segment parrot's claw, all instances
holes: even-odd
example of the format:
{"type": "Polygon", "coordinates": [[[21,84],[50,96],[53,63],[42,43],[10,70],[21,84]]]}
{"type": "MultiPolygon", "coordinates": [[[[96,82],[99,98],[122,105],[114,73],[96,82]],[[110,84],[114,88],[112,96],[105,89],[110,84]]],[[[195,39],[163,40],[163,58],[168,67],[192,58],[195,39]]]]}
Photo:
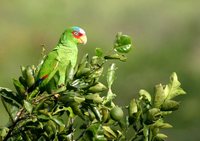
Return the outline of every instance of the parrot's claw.
{"type": "Polygon", "coordinates": [[[57,88],[61,88],[65,86],[65,84],[61,84],[57,86],[59,87],[57,88]]]}
{"type": "Polygon", "coordinates": [[[60,96],[60,94],[56,93],[55,95],[54,93],[54,96],[57,100],[60,96]]]}

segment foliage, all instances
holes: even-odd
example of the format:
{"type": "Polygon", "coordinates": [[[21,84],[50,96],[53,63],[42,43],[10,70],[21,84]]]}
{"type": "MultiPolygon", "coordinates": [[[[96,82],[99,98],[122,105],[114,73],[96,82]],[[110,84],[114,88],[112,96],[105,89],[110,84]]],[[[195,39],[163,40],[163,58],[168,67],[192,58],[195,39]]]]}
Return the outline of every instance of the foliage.
{"type": "Polygon", "coordinates": [[[74,69],[69,65],[66,71],[66,84],[67,90],[63,92],[49,94],[45,92],[40,92],[38,87],[31,92],[28,91],[30,87],[34,85],[38,70],[40,69],[41,63],[37,67],[33,66],[21,67],[22,75],[18,79],[14,79],[13,83],[17,91],[15,92],[7,88],[0,87],[1,99],[10,119],[9,124],[5,127],[1,127],[0,134],[2,140],[16,141],[17,140],[28,140],[26,141],[37,140],[41,141],[50,140],[57,141],[61,140],[72,141],[70,140],[83,141],[91,141],[95,140],[100,141],[113,140],[150,141],[161,141],[168,137],[164,134],[160,133],[160,129],[170,128],[173,126],[164,121],[164,117],[170,114],[179,107],[179,103],[173,99],[177,96],[185,93],[180,86],[176,73],[172,73],[169,84],[165,85],[160,84],[155,86],[155,92],[152,96],[150,93],[143,89],[139,91],[139,98],[133,98],[127,106],[121,107],[113,102],[117,94],[113,93],[112,86],[116,76],[116,72],[117,68],[115,63],[111,63],[107,71],[107,86],[100,81],[103,74],[105,74],[104,69],[105,65],[108,61],[113,59],[123,61],[127,60],[125,54],[130,51],[132,43],[130,37],[121,33],[118,33],[115,40],[114,47],[108,55],[105,55],[104,51],[100,48],[95,49],[95,55],[91,57],[87,54],[83,57],[81,61],[74,69]]]}

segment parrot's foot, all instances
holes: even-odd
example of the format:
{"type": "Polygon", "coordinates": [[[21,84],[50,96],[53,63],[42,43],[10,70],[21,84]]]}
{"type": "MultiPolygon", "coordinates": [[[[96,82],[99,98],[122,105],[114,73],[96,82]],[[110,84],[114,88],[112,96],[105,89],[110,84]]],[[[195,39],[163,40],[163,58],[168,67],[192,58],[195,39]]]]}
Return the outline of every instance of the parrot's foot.
{"type": "Polygon", "coordinates": [[[60,84],[59,86],[58,84],[58,88],[65,87],[65,84],[60,84]]]}
{"type": "Polygon", "coordinates": [[[54,93],[54,96],[57,100],[60,96],[60,94],[56,93],[55,95],[54,93]]]}

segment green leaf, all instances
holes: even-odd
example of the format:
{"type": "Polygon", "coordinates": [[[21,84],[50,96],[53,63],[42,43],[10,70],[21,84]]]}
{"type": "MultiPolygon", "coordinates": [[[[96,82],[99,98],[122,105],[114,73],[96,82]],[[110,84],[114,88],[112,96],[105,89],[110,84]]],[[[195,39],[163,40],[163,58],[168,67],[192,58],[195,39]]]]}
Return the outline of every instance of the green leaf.
{"type": "Polygon", "coordinates": [[[116,96],[117,95],[113,93],[111,89],[109,89],[107,93],[107,95],[104,99],[103,103],[104,105],[112,102],[112,101],[116,96]]]}
{"type": "Polygon", "coordinates": [[[47,134],[47,135],[49,138],[54,137],[55,137],[55,136],[58,131],[57,127],[57,123],[55,121],[51,120],[50,120],[47,122],[46,123],[44,126],[44,129],[47,134]]]}
{"type": "Polygon", "coordinates": [[[165,101],[161,106],[161,110],[168,111],[174,111],[178,109],[180,104],[179,102],[172,100],[165,100],[165,101]]]}
{"type": "Polygon", "coordinates": [[[109,139],[113,139],[117,138],[117,136],[115,132],[108,126],[103,126],[105,136],[109,139]]]}
{"type": "Polygon", "coordinates": [[[66,111],[67,112],[69,117],[73,118],[75,116],[71,107],[67,107],[61,106],[62,107],[57,107],[55,111],[52,115],[55,115],[63,111],[66,111]]]}
{"type": "Polygon", "coordinates": [[[102,57],[103,56],[103,52],[102,48],[96,48],[95,51],[95,55],[99,57],[102,57]]]}
{"type": "Polygon", "coordinates": [[[89,94],[85,96],[86,101],[87,100],[90,100],[94,102],[95,103],[101,103],[103,100],[104,99],[100,97],[99,94],[95,93],[97,94],[89,94]]]}
{"type": "Polygon", "coordinates": [[[112,63],[109,68],[107,74],[107,78],[108,88],[112,88],[111,87],[116,77],[115,74],[115,72],[117,68],[115,64],[116,63],[112,63]]]}
{"type": "Polygon", "coordinates": [[[40,136],[42,137],[39,137],[38,141],[46,141],[46,138],[44,136],[40,136]]]}
{"type": "Polygon", "coordinates": [[[149,101],[151,104],[151,97],[150,93],[145,90],[141,89],[139,92],[140,99],[143,99],[149,101]]]}
{"type": "Polygon", "coordinates": [[[88,68],[88,65],[89,61],[88,63],[89,59],[88,54],[87,54],[84,56],[83,57],[80,64],[79,63],[78,69],[76,75],[78,77],[80,77],[82,74],[82,72],[84,68],[88,68]]]}
{"type": "Polygon", "coordinates": [[[20,66],[21,71],[23,78],[26,78],[26,68],[24,66],[20,66]]]}
{"type": "Polygon", "coordinates": [[[74,74],[74,70],[71,64],[71,61],[67,67],[66,72],[66,83],[73,80],[74,74]]]}
{"type": "MultiPolygon", "coordinates": [[[[7,134],[9,132],[9,128],[5,127],[0,127],[0,137],[1,137],[4,138],[7,134]]],[[[0,139],[1,141],[1,138],[0,139]]]]}
{"type": "Polygon", "coordinates": [[[89,83],[85,82],[84,79],[77,79],[75,80],[70,84],[71,86],[76,88],[79,89],[87,88],[89,85],[89,83]]]}
{"type": "Polygon", "coordinates": [[[159,119],[160,117],[160,109],[158,108],[153,108],[149,110],[147,115],[148,123],[151,123],[159,119]]]}
{"type": "Polygon", "coordinates": [[[9,117],[9,121],[12,125],[13,124],[16,118],[16,116],[19,111],[19,106],[16,105],[12,103],[12,101],[3,97],[0,97],[1,99],[1,101],[9,117]]]}
{"type": "Polygon", "coordinates": [[[33,98],[38,94],[39,94],[40,90],[39,87],[36,87],[32,92],[28,94],[28,99],[32,99],[33,98]]]}
{"type": "Polygon", "coordinates": [[[159,133],[155,136],[161,139],[166,139],[167,137],[167,135],[160,133],[159,133]]]}
{"type": "Polygon", "coordinates": [[[12,105],[16,105],[14,106],[19,107],[21,106],[21,97],[19,96],[17,96],[17,94],[11,90],[7,88],[1,87],[0,88],[0,95],[3,97],[5,101],[12,105]]]}
{"type": "Polygon", "coordinates": [[[108,109],[106,108],[102,108],[101,110],[102,120],[103,122],[107,122],[108,121],[110,117],[110,113],[108,109]]]}
{"type": "Polygon", "coordinates": [[[24,106],[26,110],[30,113],[32,113],[33,107],[31,103],[26,100],[24,100],[24,106]]]}
{"type": "Polygon", "coordinates": [[[186,93],[180,86],[181,84],[178,80],[177,74],[175,72],[173,73],[172,74],[170,78],[170,83],[166,86],[165,91],[165,93],[168,93],[167,99],[171,99],[179,95],[187,94],[186,93]]]}
{"type": "Polygon", "coordinates": [[[161,120],[157,120],[154,124],[150,125],[153,126],[155,128],[162,128],[163,129],[170,128],[174,127],[172,125],[168,123],[164,123],[164,121],[160,119],[161,120]]]}
{"type": "Polygon", "coordinates": [[[76,99],[75,97],[80,97],[81,102],[83,99],[83,95],[82,97],[79,93],[72,91],[64,93],[59,97],[59,101],[61,101],[64,105],[65,103],[65,105],[70,103],[71,102],[75,102],[75,99],[78,100],[78,98],[76,99]]]}
{"type": "Polygon", "coordinates": [[[52,120],[59,125],[61,130],[64,130],[65,126],[64,122],[60,117],[54,116],[49,118],[51,118],[51,120],[52,120]]]}
{"type": "Polygon", "coordinates": [[[85,116],[82,112],[80,106],[82,106],[78,103],[76,102],[72,102],[69,104],[71,108],[72,109],[74,114],[77,115],[84,120],[85,118],[85,116]]]}
{"type": "Polygon", "coordinates": [[[26,76],[25,74],[25,79],[28,87],[31,87],[34,83],[35,85],[35,80],[33,70],[30,66],[27,66],[25,72],[26,76]]]}
{"type": "MultiPolygon", "coordinates": [[[[103,72],[103,67],[99,67],[99,65],[97,69],[96,67],[95,70],[89,75],[89,79],[92,81],[96,80],[94,81],[97,83],[99,79],[103,72]]],[[[93,82],[93,83],[94,83],[95,82],[93,82]]]]}
{"type": "Polygon", "coordinates": [[[89,88],[89,92],[94,93],[102,92],[103,91],[107,89],[106,86],[99,82],[97,84],[89,88]]]}
{"type": "Polygon", "coordinates": [[[131,39],[128,35],[124,35],[120,32],[116,35],[116,39],[114,45],[114,50],[120,53],[128,53],[131,49],[132,43],[131,39]]]}
{"type": "Polygon", "coordinates": [[[133,98],[130,102],[128,109],[129,107],[129,116],[132,117],[133,115],[134,114],[138,112],[138,107],[137,106],[136,99],[133,98]]]}
{"type": "Polygon", "coordinates": [[[50,117],[44,114],[39,114],[41,115],[37,115],[37,117],[39,120],[46,121],[50,120],[50,117]]]}
{"type": "Polygon", "coordinates": [[[82,141],[106,141],[108,140],[104,137],[104,133],[101,123],[94,123],[92,124],[87,128],[85,133],[82,139],[82,141]]]}
{"type": "Polygon", "coordinates": [[[25,94],[26,91],[25,88],[18,80],[14,79],[13,78],[13,83],[15,87],[15,88],[19,94],[25,94]]]}
{"type": "Polygon", "coordinates": [[[74,101],[80,104],[81,103],[85,101],[85,98],[83,97],[74,96],[74,101]]]}
{"type": "Polygon", "coordinates": [[[160,108],[160,107],[163,103],[167,96],[167,94],[164,90],[162,85],[160,84],[158,85],[155,86],[155,91],[154,106],[156,108],[160,108]]]}
{"type": "Polygon", "coordinates": [[[164,116],[172,114],[172,111],[161,111],[159,114],[162,116],[164,116]]]}
{"type": "Polygon", "coordinates": [[[100,113],[99,109],[97,107],[91,106],[90,107],[95,116],[98,121],[101,121],[102,117],[102,115],[100,113]]]}

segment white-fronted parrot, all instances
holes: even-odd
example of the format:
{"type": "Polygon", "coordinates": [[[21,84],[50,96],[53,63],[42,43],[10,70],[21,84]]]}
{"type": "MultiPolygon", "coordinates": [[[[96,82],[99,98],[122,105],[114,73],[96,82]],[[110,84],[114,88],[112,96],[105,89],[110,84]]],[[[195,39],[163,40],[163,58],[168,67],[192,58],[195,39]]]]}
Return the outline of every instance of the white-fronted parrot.
{"type": "Polygon", "coordinates": [[[79,27],[75,26],[65,30],[61,36],[59,41],[56,47],[45,57],[44,62],[43,62],[36,78],[36,85],[39,86],[40,90],[42,91],[46,91],[49,93],[51,93],[63,91],[66,89],[65,85],[66,73],[66,69],[70,63],[73,68],[76,64],[77,60],[78,50],[77,45],[80,44],[86,44],[87,40],[86,34],[84,30],[79,27]]]}

